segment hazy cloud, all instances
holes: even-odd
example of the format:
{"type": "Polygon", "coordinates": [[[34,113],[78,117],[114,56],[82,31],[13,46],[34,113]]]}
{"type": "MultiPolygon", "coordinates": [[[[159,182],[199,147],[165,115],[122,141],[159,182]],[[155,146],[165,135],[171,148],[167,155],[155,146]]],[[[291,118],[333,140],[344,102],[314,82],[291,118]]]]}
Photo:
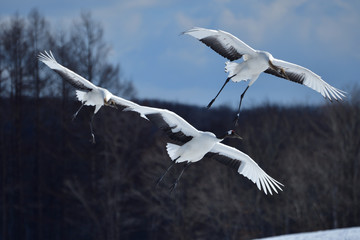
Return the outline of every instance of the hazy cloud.
{"type": "MultiPolygon", "coordinates": [[[[360,51],[358,41],[360,34],[360,1],[356,0],[301,0],[297,1],[281,0],[246,0],[172,1],[161,0],[105,1],[90,0],[85,3],[68,1],[56,3],[42,0],[36,0],[19,5],[18,0],[5,3],[0,10],[2,19],[12,15],[18,8],[21,15],[26,16],[31,8],[37,7],[52,24],[60,25],[64,32],[83,11],[91,12],[95,20],[100,22],[104,29],[106,41],[113,47],[114,61],[119,61],[125,70],[139,87],[140,97],[153,96],[152,92],[157,94],[165,89],[164,85],[173,84],[171,91],[177,92],[181,87],[187,91],[191,88],[199,90],[204,86],[216,89],[226,75],[223,71],[225,59],[219,56],[201,43],[187,36],[178,36],[181,32],[195,26],[225,30],[235,35],[256,49],[268,50],[276,57],[302,65],[309,68],[337,87],[357,81],[357,75],[351,67],[350,71],[341,72],[328,66],[357,66],[360,58],[360,51]],[[144,88],[151,81],[152,88],[144,88]],[[167,79],[171,75],[171,82],[167,79]]],[[[269,92],[259,83],[258,93],[255,87],[250,91],[259,96],[271,96],[271,99],[291,98],[303,100],[302,88],[296,85],[297,89],[288,96],[269,92]]],[[[286,84],[281,81],[273,90],[281,92],[286,84]]],[[[187,97],[187,101],[198,102],[195,92],[192,100],[187,97]]],[[[229,92],[228,97],[237,101],[238,97],[229,92]]],[[[234,92],[238,92],[241,87],[235,83],[234,92]]],[[[322,101],[316,94],[309,90],[309,94],[322,101]]],[[[259,80],[270,77],[265,75],[259,80]]],[[[220,100],[225,99],[225,94],[220,100]]]]}
{"type": "Polygon", "coordinates": [[[249,39],[254,43],[264,43],[269,40],[269,36],[273,39],[286,37],[287,41],[311,43],[316,42],[327,45],[327,47],[337,46],[336,50],[340,55],[342,50],[350,54],[358,46],[357,40],[360,34],[360,20],[359,7],[353,7],[351,1],[347,2],[334,0],[326,1],[312,1],[308,0],[296,1],[279,0],[266,2],[253,1],[243,8],[234,8],[226,7],[222,10],[218,20],[219,24],[225,28],[232,31],[233,34],[239,33],[240,36],[244,36],[249,39]]]}

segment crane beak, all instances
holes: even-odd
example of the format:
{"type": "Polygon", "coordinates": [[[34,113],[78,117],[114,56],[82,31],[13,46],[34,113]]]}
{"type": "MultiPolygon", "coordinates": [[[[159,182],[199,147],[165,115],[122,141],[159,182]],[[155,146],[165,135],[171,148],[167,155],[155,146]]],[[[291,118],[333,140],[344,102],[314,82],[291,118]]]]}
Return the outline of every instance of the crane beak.
{"type": "Polygon", "coordinates": [[[288,80],[290,80],[287,75],[284,69],[280,67],[275,66],[270,60],[268,62],[271,69],[275,70],[275,71],[283,77],[288,80]]]}

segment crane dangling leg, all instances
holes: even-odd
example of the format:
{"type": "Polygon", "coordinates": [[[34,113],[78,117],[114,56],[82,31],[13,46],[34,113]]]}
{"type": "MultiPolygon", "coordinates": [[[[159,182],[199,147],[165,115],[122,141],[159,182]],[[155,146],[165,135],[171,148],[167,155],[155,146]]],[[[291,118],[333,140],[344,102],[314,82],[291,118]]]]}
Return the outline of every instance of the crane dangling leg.
{"type": "Polygon", "coordinates": [[[191,163],[189,162],[187,163],[186,163],[180,174],[176,180],[170,187],[170,193],[173,192],[173,189],[174,191],[181,177],[185,170],[191,163]]]}
{"type": "Polygon", "coordinates": [[[78,110],[74,113],[72,117],[72,121],[74,121],[79,112],[82,108],[84,106],[85,102],[82,102],[82,104],[78,110]]]}
{"type": "Polygon", "coordinates": [[[95,143],[95,138],[93,130],[93,126],[91,125],[93,125],[93,121],[95,114],[96,113],[93,113],[90,121],[90,127],[92,139],[90,140],[94,145],[95,143]]]}
{"type": "Polygon", "coordinates": [[[164,177],[171,168],[175,165],[175,161],[173,161],[173,162],[168,168],[165,172],[156,182],[155,189],[163,179],[164,177]]]}
{"type": "Polygon", "coordinates": [[[207,108],[210,108],[218,96],[225,86],[230,80],[232,78],[236,75],[236,74],[232,76],[227,78],[225,82],[215,97],[216,98],[213,98],[207,106],[207,108]]]}
{"type": "Polygon", "coordinates": [[[238,126],[238,122],[240,113],[240,111],[242,100],[245,94],[249,87],[249,84],[241,95],[239,104],[238,109],[238,111],[234,120],[235,122],[235,126],[238,126]]]}

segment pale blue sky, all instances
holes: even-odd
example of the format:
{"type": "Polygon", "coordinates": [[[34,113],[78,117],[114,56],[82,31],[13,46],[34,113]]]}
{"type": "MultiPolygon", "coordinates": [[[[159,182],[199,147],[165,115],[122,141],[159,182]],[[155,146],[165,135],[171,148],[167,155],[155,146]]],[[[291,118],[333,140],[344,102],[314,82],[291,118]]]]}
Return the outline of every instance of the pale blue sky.
{"type": "MultiPolygon", "coordinates": [[[[0,18],[5,18],[17,12],[26,17],[32,8],[36,8],[54,25],[65,31],[74,19],[78,19],[81,11],[90,11],[94,19],[100,22],[105,30],[105,39],[113,48],[111,59],[120,63],[126,77],[133,80],[139,98],[154,98],[202,106],[206,106],[222,85],[227,76],[224,71],[224,64],[226,60],[200,42],[189,36],[179,35],[184,31],[195,26],[229,31],[255,49],[270,51],[274,57],[295,63],[308,68],[316,73],[333,86],[348,91],[359,81],[358,72],[360,65],[360,1],[322,0],[276,0],[272,1],[248,0],[170,1],[166,0],[93,1],[75,1],[63,0],[59,1],[43,0],[24,1],[14,0],[0,0],[0,18]]],[[[320,94],[304,86],[265,74],[261,74],[258,80],[248,91],[243,102],[243,108],[257,106],[266,102],[285,104],[319,104],[327,102],[320,94]]],[[[224,104],[236,108],[241,94],[248,83],[234,83],[230,82],[226,87],[213,106],[224,104]]]]}

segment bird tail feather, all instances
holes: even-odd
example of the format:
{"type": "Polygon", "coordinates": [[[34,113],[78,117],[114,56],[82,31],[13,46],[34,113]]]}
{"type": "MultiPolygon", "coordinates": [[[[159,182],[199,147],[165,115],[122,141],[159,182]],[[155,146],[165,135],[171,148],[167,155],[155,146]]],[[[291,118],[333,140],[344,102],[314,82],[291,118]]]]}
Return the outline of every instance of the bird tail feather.
{"type": "Polygon", "coordinates": [[[87,93],[79,90],[76,90],[76,95],[78,100],[82,102],[86,102],[87,99],[85,99],[85,94],[87,93]]]}
{"type": "Polygon", "coordinates": [[[166,146],[167,152],[168,154],[173,161],[174,161],[179,158],[179,154],[178,151],[180,147],[180,146],[175,144],[169,143],[168,142],[166,146]]]}
{"type": "Polygon", "coordinates": [[[227,61],[225,64],[225,72],[227,72],[229,77],[235,75],[237,71],[237,66],[238,68],[239,64],[235,62],[231,62],[227,61]]]}

